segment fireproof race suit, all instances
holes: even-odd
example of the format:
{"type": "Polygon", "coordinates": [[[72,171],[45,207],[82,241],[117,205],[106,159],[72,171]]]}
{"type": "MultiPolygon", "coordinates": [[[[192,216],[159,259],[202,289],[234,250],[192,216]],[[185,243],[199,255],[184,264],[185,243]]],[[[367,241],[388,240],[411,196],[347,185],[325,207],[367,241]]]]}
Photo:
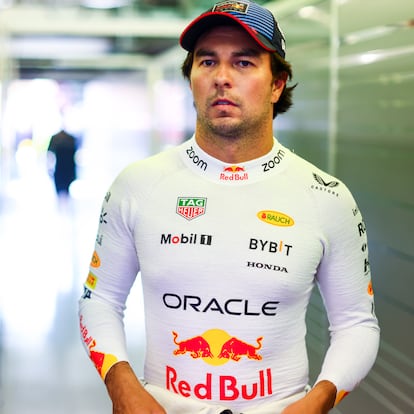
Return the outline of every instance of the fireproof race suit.
{"type": "Polygon", "coordinates": [[[303,392],[308,382],[308,361],[305,342],[305,314],[313,287],[318,284],[328,315],[331,340],[318,380],[328,379],[337,386],[339,400],[356,386],[372,367],[378,350],[379,330],[374,311],[373,293],[368,258],[366,229],[360,212],[351,194],[344,184],[288,150],[275,139],[273,149],[263,157],[237,165],[226,164],[206,154],[197,144],[194,137],[179,146],[128,166],[115,180],[103,201],[95,248],[80,304],[80,328],[85,348],[103,378],[114,362],[128,360],[123,323],[124,304],[138,273],[143,286],[146,326],[145,381],[168,391],[174,395],[244,411],[303,392]]]}

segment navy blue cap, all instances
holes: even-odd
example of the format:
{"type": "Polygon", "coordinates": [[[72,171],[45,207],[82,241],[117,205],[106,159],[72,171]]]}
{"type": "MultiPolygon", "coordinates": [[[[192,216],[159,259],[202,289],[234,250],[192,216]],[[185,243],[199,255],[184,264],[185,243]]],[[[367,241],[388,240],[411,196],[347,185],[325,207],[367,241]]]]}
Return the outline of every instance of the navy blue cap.
{"type": "Polygon", "coordinates": [[[201,34],[215,26],[221,25],[225,25],[231,22],[239,24],[262,48],[270,52],[277,52],[284,60],[285,56],[285,41],[284,36],[273,15],[269,10],[251,1],[243,0],[241,1],[224,1],[217,3],[211,8],[192,21],[184,30],[180,37],[180,45],[187,51],[192,52],[198,39],[201,34]]]}

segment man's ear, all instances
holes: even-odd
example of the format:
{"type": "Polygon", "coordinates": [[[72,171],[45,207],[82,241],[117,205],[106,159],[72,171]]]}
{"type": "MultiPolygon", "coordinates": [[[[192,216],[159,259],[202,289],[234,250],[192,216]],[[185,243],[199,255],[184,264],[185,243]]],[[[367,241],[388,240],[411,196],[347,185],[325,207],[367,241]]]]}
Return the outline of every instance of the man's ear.
{"type": "Polygon", "coordinates": [[[286,72],[282,72],[280,73],[279,73],[277,78],[274,79],[273,84],[273,92],[272,103],[276,103],[279,99],[286,85],[288,77],[288,73],[286,72]]]}

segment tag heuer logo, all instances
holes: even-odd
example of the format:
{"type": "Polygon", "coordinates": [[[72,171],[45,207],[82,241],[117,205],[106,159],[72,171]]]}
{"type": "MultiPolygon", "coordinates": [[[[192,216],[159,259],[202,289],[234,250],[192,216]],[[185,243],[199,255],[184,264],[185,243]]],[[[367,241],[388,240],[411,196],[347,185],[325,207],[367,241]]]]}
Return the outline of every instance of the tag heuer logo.
{"type": "Polygon", "coordinates": [[[187,219],[187,220],[191,220],[205,214],[206,208],[207,198],[195,197],[178,197],[177,202],[176,212],[181,216],[187,219]]]}

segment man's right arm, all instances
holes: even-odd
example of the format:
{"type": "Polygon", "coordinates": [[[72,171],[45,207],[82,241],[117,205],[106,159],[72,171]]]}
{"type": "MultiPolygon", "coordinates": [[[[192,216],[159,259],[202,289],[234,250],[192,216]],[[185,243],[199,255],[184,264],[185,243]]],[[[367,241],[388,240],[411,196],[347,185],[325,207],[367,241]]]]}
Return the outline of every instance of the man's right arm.
{"type": "Polygon", "coordinates": [[[117,363],[110,368],[105,378],[105,384],[113,404],[113,414],[166,414],[166,412],[154,398],[147,392],[138,379],[128,362],[123,361],[117,363]]]}

